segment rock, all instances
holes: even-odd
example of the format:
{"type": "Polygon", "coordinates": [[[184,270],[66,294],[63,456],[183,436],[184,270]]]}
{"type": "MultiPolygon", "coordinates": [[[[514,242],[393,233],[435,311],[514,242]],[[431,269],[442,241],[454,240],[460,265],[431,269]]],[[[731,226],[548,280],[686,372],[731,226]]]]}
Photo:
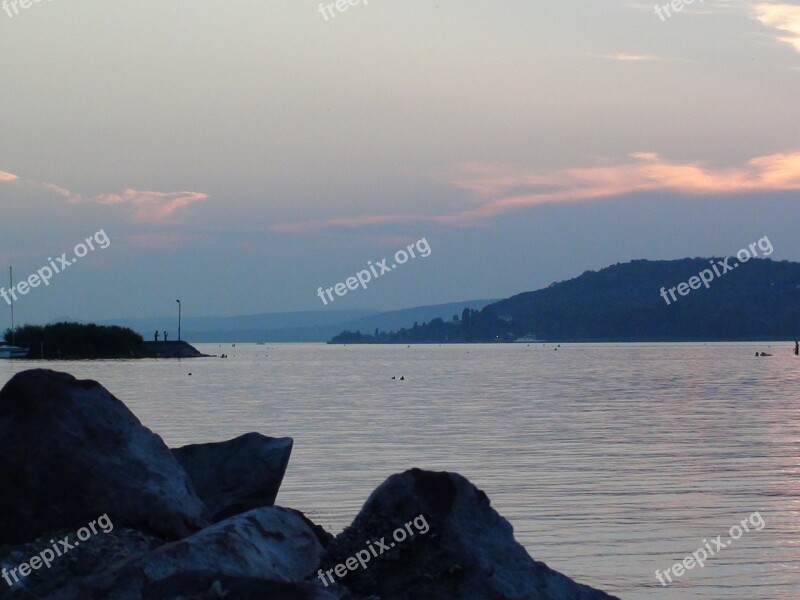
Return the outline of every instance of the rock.
{"type": "Polygon", "coordinates": [[[214,522],[257,508],[274,505],[283,478],[287,468],[293,445],[292,438],[271,438],[255,433],[250,433],[225,442],[191,445],[171,450],[189,475],[195,491],[209,509],[214,522]]]}
{"type": "Polygon", "coordinates": [[[266,600],[338,600],[337,596],[316,585],[279,582],[261,579],[220,576],[205,572],[191,572],[176,575],[158,583],[146,586],[143,596],[149,600],[183,600],[189,598],[193,600],[266,600]]]}
{"type": "Polygon", "coordinates": [[[123,403],[94,381],[79,381],[69,374],[37,369],[17,373],[0,392],[0,495],[0,541],[11,544],[28,542],[53,531],[79,529],[106,513],[115,526],[127,526],[169,539],[177,539],[190,534],[207,524],[207,510],[194,492],[187,474],[159,437],[142,425],[123,403]]]}
{"type": "Polygon", "coordinates": [[[110,565],[129,559],[134,556],[146,554],[165,544],[166,540],[153,537],[133,529],[121,527],[116,527],[111,531],[99,529],[99,533],[61,557],[52,558],[49,567],[45,565],[24,577],[17,572],[11,574],[14,568],[40,554],[43,550],[52,548],[49,539],[62,540],[66,535],[74,542],[76,532],[70,530],[54,532],[27,544],[14,547],[0,547],[0,569],[5,567],[9,582],[0,579],[0,590],[5,589],[7,595],[0,591],[0,598],[16,600],[29,600],[33,598],[42,598],[74,581],[85,578],[108,569],[110,565]]]}
{"type": "Polygon", "coordinates": [[[200,352],[196,348],[184,341],[172,341],[162,342],[146,341],[143,343],[146,356],[153,358],[188,358],[211,357],[200,352]]]}
{"type": "Polygon", "coordinates": [[[328,539],[301,514],[290,509],[272,506],[256,509],[215,524],[185,539],[167,544],[143,556],[136,557],[105,572],[69,586],[50,596],[48,600],[83,600],[93,598],[114,598],[120,600],[139,600],[145,590],[173,590],[182,585],[190,585],[189,573],[201,573],[210,578],[238,578],[303,583],[316,569],[328,539]]]}
{"type": "Polygon", "coordinates": [[[391,477],[372,494],[350,527],[336,538],[323,558],[321,568],[326,571],[367,549],[363,562],[334,580],[357,594],[365,595],[373,594],[385,600],[483,600],[490,599],[517,600],[620,600],[605,593],[577,583],[530,557],[522,546],[514,540],[512,526],[493,509],[486,495],[459,474],[414,469],[391,477]],[[370,549],[376,556],[368,557],[370,549]]]}

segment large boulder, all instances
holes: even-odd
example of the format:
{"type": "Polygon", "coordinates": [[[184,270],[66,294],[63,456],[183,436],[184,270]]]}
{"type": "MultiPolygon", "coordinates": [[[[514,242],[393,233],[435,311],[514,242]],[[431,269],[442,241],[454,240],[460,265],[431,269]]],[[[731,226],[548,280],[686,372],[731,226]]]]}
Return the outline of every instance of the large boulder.
{"type": "Polygon", "coordinates": [[[278,492],[289,462],[293,444],[292,438],[271,438],[255,433],[250,433],[225,442],[190,445],[171,450],[189,475],[196,492],[210,510],[212,521],[217,521],[261,507],[274,505],[278,492]]]}
{"type": "Polygon", "coordinates": [[[143,599],[152,600],[224,600],[338,600],[338,596],[317,585],[279,582],[261,579],[223,576],[205,572],[190,572],[180,574],[147,586],[143,592],[143,599]]]}
{"type": "Polygon", "coordinates": [[[459,474],[414,469],[391,477],[372,494],[355,520],[329,547],[321,565],[325,583],[331,585],[331,579],[358,594],[365,595],[374,594],[385,600],[481,600],[492,599],[515,600],[615,600],[612,596],[576,582],[531,558],[523,547],[514,540],[512,526],[493,509],[486,495],[459,474]]]}
{"type": "Polygon", "coordinates": [[[71,583],[108,570],[112,566],[136,556],[148,554],[169,541],[128,528],[119,526],[112,529],[101,529],[85,543],[76,546],[61,556],[53,556],[51,539],[61,540],[68,536],[73,546],[75,541],[75,532],[70,530],[52,532],[34,541],[18,546],[0,546],[0,568],[5,568],[8,581],[0,579],[4,591],[0,591],[0,598],[12,600],[27,600],[43,598],[71,583]],[[30,565],[32,557],[47,558],[47,563],[40,561],[36,570],[32,568],[27,576],[20,575],[18,567],[24,563],[30,565]]]}
{"type": "Polygon", "coordinates": [[[95,381],[77,379],[66,373],[38,369],[17,373],[0,392],[0,543],[23,543],[54,531],[79,528],[106,514],[116,526],[127,526],[170,539],[179,539],[207,525],[207,509],[193,491],[187,474],[160,438],[143,425],[124,404],[95,381]]]}
{"type": "Polygon", "coordinates": [[[324,547],[332,538],[295,510],[272,506],[256,509],[215,524],[185,539],[164,545],[147,554],[138,556],[78,583],[72,584],[48,597],[49,600],[85,600],[93,598],[106,598],[118,600],[137,600],[159,590],[162,598],[167,592],[177,595],[183,585],[185,593],[196,593],[197,583],[189,573],[201,574],[204,581],[222,578],[245,579],[291,583],[302,583],[312,575],[319,563],[324,547]]]}

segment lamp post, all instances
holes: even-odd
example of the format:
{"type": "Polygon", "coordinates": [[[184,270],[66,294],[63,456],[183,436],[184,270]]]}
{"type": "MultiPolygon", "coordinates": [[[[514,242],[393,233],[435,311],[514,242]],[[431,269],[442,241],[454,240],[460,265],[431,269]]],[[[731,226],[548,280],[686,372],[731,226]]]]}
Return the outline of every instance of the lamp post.
{"type": "Polygon", "coordinates": [[[182,306],[181,304],[181,300],[176,300],[179,309],[178,330],[178,341],[181,341],[181,310],[182,306]]]}

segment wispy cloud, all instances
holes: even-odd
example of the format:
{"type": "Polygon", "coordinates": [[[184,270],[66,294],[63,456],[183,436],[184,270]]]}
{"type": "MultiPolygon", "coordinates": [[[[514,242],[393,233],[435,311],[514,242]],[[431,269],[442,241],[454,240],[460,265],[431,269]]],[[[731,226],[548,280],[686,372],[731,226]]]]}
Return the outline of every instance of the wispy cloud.
{"type": "Polygon", "coordinates": [[[365,215],[353,217],[279,224],[268,228],[272,231],[290,233],[311,233],[330,228],[354,228],[381,225],[405,224],[414,222],[429,221],[430,217],[418,215],[400,214],[390,214],[388,215],[365,215]]]}
{"type": "Polygon", "coordinates": [[[69,189],[59,186],[55,184],[44,182],[31,182],[33,184],[59,195],[69,199],[77,201],[76,198],[77,195],[73,194],[69,189]]]}
{"type": "Polygon", "coordinates": [[[186,207],[195,202],[207,199],[208,195],[203,193],[190,191],[172,192],[142,191],[128,188],[120,194],[105,194],[96,196],[93,200],[105,204],[129,204],[134,207],[134,217],[137,221],[156,222],[163,222],[168,220],[177,210],[186,207]]]}
{"type": "Polygon", "coordinates": [[[648,54],[641,54],[620,53],[616,54],[589,54],[590,57],[608,60],[635,62],[695,62],[693,60],[664,57],[648,54]]]}
{"type": "Polygon", "coordinates": [[[354,228],[384,224],[402,224],[416,222],[436,223],[453,226],[480,226],[488,219],[511,211],[548,203],[573,202],[615,197],[638,192],[670,191],[676,194],[695,196],[800,190],[800,151],[756,157],[739,166],[720,168],[710,167],[699,161],[671,161],[651,152],[632,153],[623,161],[611,162],[605,161],[597,165],[545,172],[482,164],[467,165],[458,176],[451,183],[478,203],[474,208],[444,215],[373,215],[276,225],[271,230],[296,233],[307,233],[336,228],[354,228]]]}
{"type": "Polygon", "coordinates": [[[492,216],[515,208],[553,202],[579,201],[618,196],[635,192],[670,191],[681,194],[710,195],[763,191],[800,190],[800,152],[770,155],[751,159],[744,166],[729,168],[709,168],[698,162],[667,161],[655,153],[641,152],[632,154],[626,162],[571,169],[547,173],[511,171],[503,168],[479,167],[475,176],[468,176],[456,182],[457,186],[481,198],[492,199],[477,209],[454,215],[455,220],[492,216]]]}
{"type": "Polygon", "coordinates": [[[766,27],[776,30],[775,39],[790,45],[800,54],[800,5],[786,4],[776,4],[761,2],[752,3],[752,16],[766,27]]]}
{"type": "MultiPolygon", "coordinates": [[[[690,4],[683,3],[682,14],[703,15],[715,15],[737,13],[742,12],[742,0],[700,0],[690,4]]],[[[665,0],[658,1],[648,0],[629,0],[628,6],[635,10],[653,13],[656,5],[670,4],[665,0]]]]}
{"type": "Polygon", "coordinates": [[[82,194],[74,192],[67,188],[56,184],[28,179],[21,179],[16,175],[0,171],[0,182],[15,182],[45,190],[63,197],[74,203],[93,202],[103,204],[117,204],[132,208],[132,219],[137,222],[160,223],[168,221],[179,210],[186,207],[195,202],[207,199],[208,195],[204,193],[191,191],[169,192],[138,190],[128,188],[119,193],[108,193],[87,197],[82,194]]]}

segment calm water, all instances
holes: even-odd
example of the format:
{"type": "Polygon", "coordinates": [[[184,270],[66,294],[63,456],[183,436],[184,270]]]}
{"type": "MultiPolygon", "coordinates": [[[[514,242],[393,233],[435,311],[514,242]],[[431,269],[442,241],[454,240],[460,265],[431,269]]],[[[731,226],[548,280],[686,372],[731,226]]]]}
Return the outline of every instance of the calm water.
{"type": "MultiPolygon", "coordinates": [[[[791,355],[792,344],[773,344],[774,358],[754,358],[767,344],[721,344],[565,345],[555,352],[552,345],[367,346],[283,345],[197,345],[207,353],[228,352],[230,359],[48,363],[50,367],[102,382],[171,446],[226,439],[254,430],[273,436],[293,436],[296,445],[278,503],[298,508],[335,533],[351,521],[370,492],[388,476],[411,467],[458,471],[488,493],[495,508],[513,523],[517,538],[534,557],[578,580],[631,600],[756,600],[800,599],[800,360],[791,355]],[[743,537],[667,587],[658,584],[653,571],[666,569],[719,534],[726,540],[729,528],[758,510],[767,526],[743,537]]],[[[33,363],[0,361],[0,382],[33,363]]]]}

